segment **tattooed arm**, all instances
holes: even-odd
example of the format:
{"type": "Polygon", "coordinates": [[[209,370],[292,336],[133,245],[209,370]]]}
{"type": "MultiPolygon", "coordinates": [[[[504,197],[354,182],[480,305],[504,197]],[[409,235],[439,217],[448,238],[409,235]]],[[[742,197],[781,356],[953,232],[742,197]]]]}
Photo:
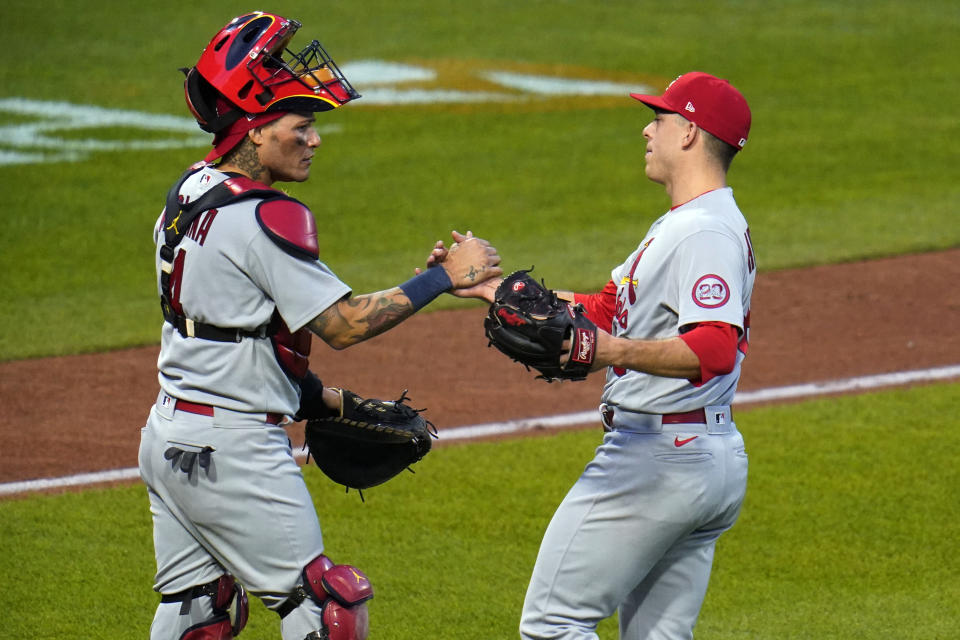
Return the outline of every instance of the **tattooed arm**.
{"type": "Polygon", "coordinates": [[[309,328],[333,348],[339,350],[358,343],[380,334],[397,325],[415,312],[414,306],[398,286],[387,290],[343,299],[328,308],[309,323],[309,328]]]}
{"type": "Polygon", "coordinates": [[[438,279],[443,282],[438,287],[436,278],[427,277],[428,285],[410,285],[422,275],[397,287],[378,292],[344,298],[328,308],[309,323],[310,329],[336,350],[342,349],[385,332],[405,320],[442,291],[476,287],[483,282],[501,275],[500,258],[496,249],[485,240],[474,237],[470,232],[465,236],[453,231],[456,244],[448,250],[444,249],[442,262],[433,263],[428,259],[428,269],[442,269],[448,277],[438,279]]]}

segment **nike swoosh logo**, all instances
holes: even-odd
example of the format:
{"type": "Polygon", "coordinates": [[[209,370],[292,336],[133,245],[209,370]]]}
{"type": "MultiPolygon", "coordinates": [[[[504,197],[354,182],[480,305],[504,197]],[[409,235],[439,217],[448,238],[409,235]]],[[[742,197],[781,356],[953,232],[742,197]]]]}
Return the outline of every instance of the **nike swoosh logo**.
{"type": "Polygon", "coordinates": [[[679,448],[698,438],[698,436],[694,436],[684,439],[680,439],[680,437],[676,436],[674,441],[674,445],[679,448]]]}

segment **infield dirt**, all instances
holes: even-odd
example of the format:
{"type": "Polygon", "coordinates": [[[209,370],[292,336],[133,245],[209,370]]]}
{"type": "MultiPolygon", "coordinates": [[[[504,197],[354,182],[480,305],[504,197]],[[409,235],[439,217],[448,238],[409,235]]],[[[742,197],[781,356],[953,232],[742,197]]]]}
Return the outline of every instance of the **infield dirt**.
{"type": "MultiPolygon", "coordinates": [[[[853,376],[960,364],[960,248],[945,251],[846,264],[759,274],[753,297],[750,350],[743,369],[740,391],[853,376]]],[[[425,415],[438,426],[443,445],[443,428],[591,410],[598,404],[604,376],[596,373],[584,382],[547,384],[488,346],[481,327],[485,308],[479,302],[475,308],[419,314],[383,336],[338,352],[315,339],[310,365],[327,384],[346,387],[362,395],[390,399],[407,389],[414,405],[427,408],[425,415]]],[[[157,345],[107,353],[0,363],[0,483],[136,466],[139,431],[158,392],[156,373],[157,345]]],[[[295,445],[302,441],[300,424],[288,428],[295,445]]]]}

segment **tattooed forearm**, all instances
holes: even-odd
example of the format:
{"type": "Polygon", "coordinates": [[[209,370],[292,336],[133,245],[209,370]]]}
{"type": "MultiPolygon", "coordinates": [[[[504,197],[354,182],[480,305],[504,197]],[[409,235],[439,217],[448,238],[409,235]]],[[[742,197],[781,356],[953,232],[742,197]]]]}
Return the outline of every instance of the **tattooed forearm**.
{"type": "Polygon", "coordinates": [[[401,302],[391,296],[372,294],[368,296],[361,296],[344,302],[348,305],[355,308],[357,313],[354,319],[353,328],[365,339],[379,334],[395,326],[404,319],[412,314],[413,310],[412,304],[408,301],[401,302]]]}
{"type": "Polygon", "coordinates": [[[324,337],[326,336],[331,326],[336,323],[338,319],[342,320],[336,304],[335,304],[312,320],[309,324],[309,329],[319,336],[324,337]]]}
{"type": "Polygon", "coordinates": [[[387,291],[347,298],[332,306],[314,319],[310,324],[311,329],[333,347],[340,349],[363,341],[380,334],[395,326],[414,312],[413,306],[398,288],[387,291]]]}

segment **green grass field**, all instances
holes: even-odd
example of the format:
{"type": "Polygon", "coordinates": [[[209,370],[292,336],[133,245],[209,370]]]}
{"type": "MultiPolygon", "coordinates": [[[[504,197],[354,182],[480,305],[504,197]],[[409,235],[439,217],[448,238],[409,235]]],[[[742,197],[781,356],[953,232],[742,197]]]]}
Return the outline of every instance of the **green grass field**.
{"type": "MultiPolygon", "coordinates": [[[[737,417],[751,457],[748,496],[739,522],[719,543],[713,579],[697,630],[697,639],[932,640],[954,638],[960,615],[956,530],[960,509],[956,494],[960,473],[955,463],[960,431],[948,429],[960,399],[960,385],[938,385],[904,391],[806,402],[794,406],[743,411],[737,417]]],[[[387,640],[424,637],[463,640],[515,637],[520,605],[541,534],[553,510],[599,444],[600,430],[580,430],[537,438],[441,447],[418,465],[418,471],[366,492],[366,503],[326,479],[314,466],[304,470],[320,514],[329,552],[366,570],[377,592],[371,604],[372,637],[387,640]]],[[[123,640],[144,637],[158,597],[148,589],[154,571],[146,490],[133,486],[0,502],[0,638],[123,640]]],[[[275,638],[276,616],[255,602],[245,640],[275,638]]],[[[616,639],[615,619],[601,626],[601,638],[616,639]]]]}
{"type": "MultiPolygon", "coordinates": [[[[751,102],[755,121],[749,146],[735,163],[730,179],[751,225],[761,271],[956,246],[960,242],[953,144],[960,131],[954,61],[960,58],[960,8],[949,0],[907,5],[897,2],[530,2],[485,1],[456,3],[420,2],[276,3],[274,10],[303,20],[302,38],[318,35],[341,65],[370,59],[427,66],[440,74],[433,88],[487,91],[497,87],[479,78],[486,70],[531,70],[559,77],[652,85],[658,92],[678,73],[700,68],[732,79],[751,102]]],[[[643,178],[641,131],[649,112],[627,96],[515,96],[512,102],[402,106],[371,103],[378,85],[356,81],[367,97],[319,119],[328,128],[309,183],[289,186],[289,191],[311,205],[319,221],[323,259],[360,293],[401,282],[451,228],[469,228],[496,243],[508,269],[534,266],[554,286],[584,289],[605,283],[613,256],[623,256],[668,204],[661,188],[643,178]]],[[[4,110],[0,102],[0,181],[4,194],[0,271],[5,275],[0,295],[0,360],[155,343],[159,316],[154,290],[150,234],[168,185],[206,150],[200,130],[172,134],[129,124],[55,130],[71,119],[69,109],[54,108],[40,137],[21,129],[38,117],[4,110]],[[57,158],[60,153],[78,160],[16,163],[13,153],[57,158]],[[172,136],[194,144],[162,150],[143,147],[172,136]]],[[[0,34],[19,57],[0,66],[0,100],[13,97],[135,111],[151,116],[187,117],[178,67],[191,64],[216,29],[247,6],[232,2],[134,4],[94,0],[76,12],[63,2],[8,0],[0,34]]]]}
{"type": "MultiPolygon", "coordinates": [[[[138,3],[5,0],[0,32],[11,53],[0,66],[0,274],[0,361],[156,344],[160,322],[150,235],[168,185],[206,151],[204,135],[188,126],[178,67],[192,65],[206,41],[231,17],[256,7],[294,17],[306,24],[295,45],[317,36],[349,74],[350,63],[377,59],[436,71],[433,84],[385,87],[505,93],[501,101],[403,105],[376,102],[380,84],[354,82],[365,98],[319,118],[323,142],[309,182],[288,187],[316,213],[323,259],[360,293],[403,281],[449,229],[470,229],[497,244],[507,269],[534,266],[552,287],[596,288],[668,205],[660,187],[644,180],[642,158],[646,109],[624,96],[536,95],[495,85],[483,73],[504,71],[662,88],[677,74],[698,68],[731,79],[752,104],[752,137],[729,177],[750,224],[761,272],[960,246],[956,160],[960,4],[947,0],[914,3],[846,0],[677,2],[558,0],[279,2],[255,7],[233,1],[138,3]]],[[[955,637],[960,615],[956,544],[958,515],[955,414],[960,386],[936,386],[745,412],[737,416],[751,452],[750,492],[740,521],[721,541],[710,591],[698,627],[697,639],[943,639],[955,637]]],[[[578,430],[542,438],[438,448],[419,472],[370,492],[366,504],[336,488],[313,467],[305,469],[332,553],[367,570],[378,592],[371,611],[376,638],[515,638],[518,613],[540,535],[554,507],[590,456],[599,435],[578,430]]],[[[156,602],[149,514],[143,488],[129,487],[0,501],[0,638],[144,638],[156,602]]],[[[274,638],[275,619],[256,602],[245,639],[274,638]]],[[[617,637],[612,619],[600,628],[603,640],[617,637]]]]}

